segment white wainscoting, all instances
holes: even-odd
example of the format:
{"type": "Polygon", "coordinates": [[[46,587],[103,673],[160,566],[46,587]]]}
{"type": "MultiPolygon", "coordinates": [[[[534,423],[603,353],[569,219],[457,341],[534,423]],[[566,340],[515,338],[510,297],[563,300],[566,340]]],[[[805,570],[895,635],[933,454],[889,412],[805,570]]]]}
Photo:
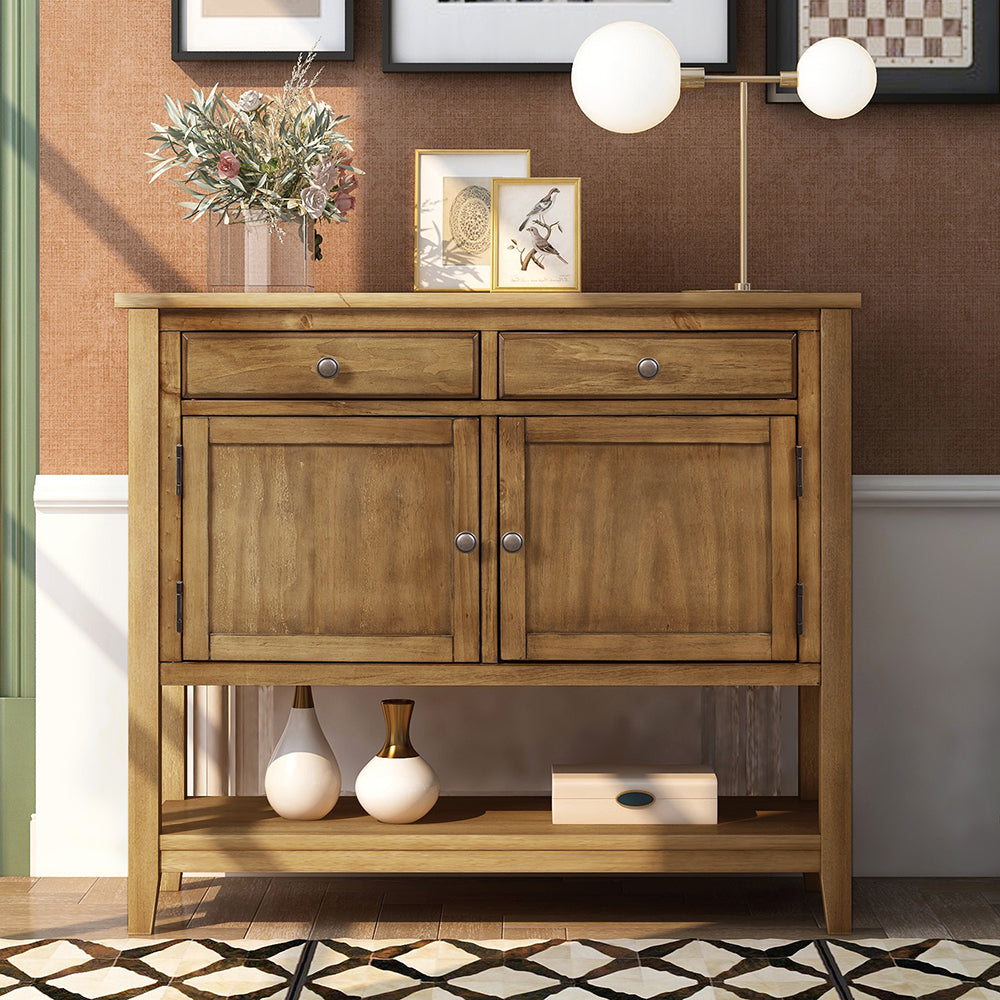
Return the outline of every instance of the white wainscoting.
{"type": "Polygon", "coordinates": [[[860,876],[1000,876],[1000,476],[908,477],[854,477],[854,817],[855,873],[860,876]]]}
{"type": "MultiPolygon", "coordinates": [[[[855,869],[858,875],[1000,875],[1000,477],[854,477],[855,869]]],[[[46,875],[123,875],[126,867],[126,477],[40,476],[36,486],[38,565],[38,794],[33,830],[32,872],[46,875]]],[[[438,768],[450,791],[540,791],[551,761],[590,752],[594,759],[671,757],[682,763],[700,759],[703,703],[698,690],[502,689],[410,689],[418,701],[413,724],[414,745],[438,768]]],[[[396,689],[322,690],[316,701],[350,789],[354,773],[382,743],[378,698],[403,693],[396,689]]],[[[794,773],[794,748],[785,719],[783,780],[794,773]]],[[[280,718],[287,691],[274,700],[280,718]]]]}
{"type": "Polygon", "coordinates": [[[35,481],[37,614],[36,621],[36,810],[32,820],[31,873],[40,876],[126,875],[127,863],[127,476],[60,476],[40,475],[35,481]]]}

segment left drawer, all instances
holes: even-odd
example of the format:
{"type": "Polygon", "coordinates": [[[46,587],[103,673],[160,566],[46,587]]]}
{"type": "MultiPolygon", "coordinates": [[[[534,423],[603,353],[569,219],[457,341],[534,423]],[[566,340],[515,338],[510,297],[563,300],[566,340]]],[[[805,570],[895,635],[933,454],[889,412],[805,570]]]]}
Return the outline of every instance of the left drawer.
{"type": "Polygon", "coordinates": [[[191,332],[184,334],[183,361],[183,395],[194,398],[339,398],[343,397],[470,398],[478,395],[478,335],[475,331],[423,332],[364,331],[304,334],[224,332],[191,332]]]}

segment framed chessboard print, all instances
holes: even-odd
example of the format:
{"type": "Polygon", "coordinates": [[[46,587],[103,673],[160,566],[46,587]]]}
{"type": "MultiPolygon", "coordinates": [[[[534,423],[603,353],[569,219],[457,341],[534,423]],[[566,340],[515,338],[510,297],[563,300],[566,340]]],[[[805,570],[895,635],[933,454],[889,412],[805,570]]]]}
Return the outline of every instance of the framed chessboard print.
{"type": "MultiPolygon", "coordinates": [[[[812,43],[828,36],[846,36],[866,46],[875,61],[879,76],[874,102],[943,102],[1000,101],[1000,6],[996,0],[768,0],[768,74],[794,69],[802,52],[812,43]]],[[[797,102],[796,92],[771,85],[768,89],[768,101],[797,102]]]]}

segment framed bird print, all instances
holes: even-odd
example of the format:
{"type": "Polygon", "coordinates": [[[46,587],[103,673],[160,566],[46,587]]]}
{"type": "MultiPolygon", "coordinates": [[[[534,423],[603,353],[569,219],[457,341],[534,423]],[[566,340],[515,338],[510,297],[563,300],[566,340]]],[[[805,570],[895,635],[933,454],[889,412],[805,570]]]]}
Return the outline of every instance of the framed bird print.
{"type": "Polygon", "coordinates": [[[492,290],[580,290],[580,178],[556,178],[494,179],[492,187],[493,233],[492,290]]]}
{"type": "Polygon", "coordinates": [[[530,150],[415,150],[415,257],[414,290],[446,290],[489,291],[491,286],[492,242],[492,182],[497,177],[527,178],[530,172],[530,150]]]}

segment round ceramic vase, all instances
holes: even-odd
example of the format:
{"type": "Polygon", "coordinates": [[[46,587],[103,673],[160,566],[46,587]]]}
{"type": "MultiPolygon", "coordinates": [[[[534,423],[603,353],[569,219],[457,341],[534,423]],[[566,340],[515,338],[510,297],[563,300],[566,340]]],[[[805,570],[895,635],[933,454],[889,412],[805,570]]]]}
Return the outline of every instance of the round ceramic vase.
{"type": "Polygon", "coordinates": [[[440,785],[436,774],[427,762],[416,753],[409,741],[409,721],[413,705],[413,700],[382,700],[382,706],[386,721],[387,734],[384,748],[360,771],[355,784],[355,793],[359,802],[366,811],[378,821],[393,824],[410,823],[420,819],[433,807],[439,797],[440,785]]]}
{"type": "Polygon", "coordinates": [[[296,688],[295,699],[282,735],[271,757],[265,773],[265,794],[271,807],[283,818],[296,820],[322,819],[333,809],[340,795],[341,777],[339,766],[319,724],[308,685],[296,688]]]}

